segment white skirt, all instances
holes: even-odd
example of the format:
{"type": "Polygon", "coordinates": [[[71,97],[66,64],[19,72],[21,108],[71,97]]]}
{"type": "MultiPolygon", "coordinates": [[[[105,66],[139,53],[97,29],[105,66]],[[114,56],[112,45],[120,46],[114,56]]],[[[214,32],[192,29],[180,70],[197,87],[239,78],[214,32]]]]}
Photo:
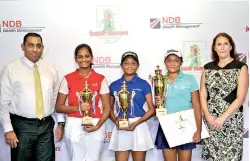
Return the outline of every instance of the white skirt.
{"type": "MultiPolygon", "coordinates": [[[[116,126],[114,126],[114,127],[109,145],[109,149],[115,151],[126,151],[130,150],[135,151],[146,151],[150,149],[154,148],[153,140],[152,139],[148,126],[146,122],[144,122],[140,124],[132,131],[118,130],[116,126]]],[[[139,117],[135,118],[129,118],[129,122],[131,123],[136,121],[141,118],[139,117]]]]}
{"type": "MultiPolygon", "coordinates": [[[[69,150],[71,157],[72,161],[94,161],[99,160],[100,155],[103,147],[103,143],[105,136],[105,122],[98,130],[89,133],[83,130],[82,122],[82,118],[67,117],[65,128],[65,135],[67,146],[69,150]]],[[[99,120],[99,118],[93,118],[93,124],[96,125],[99,120]]]]}

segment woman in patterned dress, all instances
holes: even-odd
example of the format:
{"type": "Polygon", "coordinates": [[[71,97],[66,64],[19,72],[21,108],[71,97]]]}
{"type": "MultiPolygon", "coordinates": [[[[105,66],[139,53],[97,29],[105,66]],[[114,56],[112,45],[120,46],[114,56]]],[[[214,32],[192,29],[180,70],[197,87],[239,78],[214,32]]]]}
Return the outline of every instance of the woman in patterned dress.
{"type": "Polygon", "coordinates": [[[235,56],[235,44],[232,38],[226,33],[220,33],[213,39],[212,48],[212,57],[213,61],[205,65],[201,77],[200,94],[200,98],[203,112],[208,125],[210,137],[204,140],[204,146],[202,152],[202,158],[211,161],[240,161],[242,157],[243,145],[243,105],[248,89],[248,70],[246,64],[237,60],[235,56]]]}

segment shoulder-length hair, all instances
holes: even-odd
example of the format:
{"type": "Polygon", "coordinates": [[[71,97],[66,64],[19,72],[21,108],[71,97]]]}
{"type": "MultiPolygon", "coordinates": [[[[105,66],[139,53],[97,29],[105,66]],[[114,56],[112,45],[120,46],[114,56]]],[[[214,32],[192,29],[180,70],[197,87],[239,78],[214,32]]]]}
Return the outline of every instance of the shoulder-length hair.
{"type": "Polygon", "coordinates": [[[211,47],[212,53],[212,60],[216,62],[217,63],[219,62],[219,58],[217,53],[214,48],[215,48],[215,44],[218,37],[223,37],[227,38],[229,42],[232,47],[231,51],[230,52],[230,56],[235,59],[237,58],[235,49],[235,47],[236,49],[235,44],[232,38],[229,34],[225,33],[220,33],[218,34],[214,37],[213,42],[211,47]]]}

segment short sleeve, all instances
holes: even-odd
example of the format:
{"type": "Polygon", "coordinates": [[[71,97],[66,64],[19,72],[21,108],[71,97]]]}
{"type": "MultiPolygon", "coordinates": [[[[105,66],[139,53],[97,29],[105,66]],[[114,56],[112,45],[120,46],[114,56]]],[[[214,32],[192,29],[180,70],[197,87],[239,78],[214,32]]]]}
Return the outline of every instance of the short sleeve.
{"type": "Polygon", "coordinates": [[[199,87],[197,82],[195,78],[193,78],[195,77],[191,75],[190,78],[190,92],[192,92],[200,89],[199,88],[199,87]]]}
{"type": "Polygon", "coordinates": [[[62,80],[59,90],[60,93],[67,95],[69,91],[68,87],[68,83],[65,77],[62,79],[62,80]]]}
{"type": "Polygon", "coordinates": [[[100,94],[104,94],[109,93],[109,89],[108,84],[106,78],[104,78],[101,84],[100,94]]]}
{"type": "Polygon", "coordinates": [[[146,81],[145,81],[143,89],[144,96],[146,96],[148,93],[152,93],[151,87],[149,83],[146,81]]]}
{"type": "Polygon", "coordinates": [[[113,93],[114,91],[114,83],[110,83],[112,84],[109,86],[110,93],[111,94],[109,95],[114,97],[113,93]]]}

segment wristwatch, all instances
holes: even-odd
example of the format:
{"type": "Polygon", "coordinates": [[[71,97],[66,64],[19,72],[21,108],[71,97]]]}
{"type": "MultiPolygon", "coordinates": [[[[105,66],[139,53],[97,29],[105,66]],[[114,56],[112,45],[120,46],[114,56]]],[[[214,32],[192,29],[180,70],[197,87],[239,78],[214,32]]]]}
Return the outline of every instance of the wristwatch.
{"type": "Polygon", "coordinates": [[[62,125],[64,127],[65,126],[65,122],[58,122],[58,125],[62,125]]]}

